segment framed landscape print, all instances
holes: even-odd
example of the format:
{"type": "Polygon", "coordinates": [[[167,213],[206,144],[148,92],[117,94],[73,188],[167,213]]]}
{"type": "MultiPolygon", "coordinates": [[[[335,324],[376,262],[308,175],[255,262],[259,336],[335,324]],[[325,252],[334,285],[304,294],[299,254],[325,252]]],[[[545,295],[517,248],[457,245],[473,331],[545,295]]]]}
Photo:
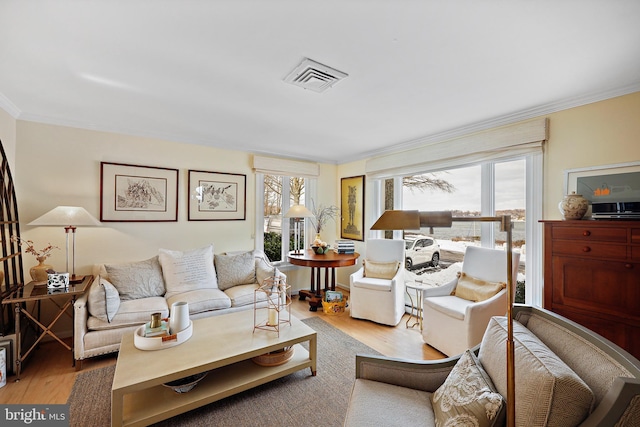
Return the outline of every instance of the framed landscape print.
{"type": "Polygon", "coordinates": [[[188,185],[189,192],[188,221],[237,220],[246,220],[246,175],[229,173],[189,170],[188,185]]]}
{"type": "Polygon", "coordinates": [[[365,179],[364,175],[360,175],[341,179],[341,221],[340,232],[341,238],[364,241],[364,199],[365,179]]]}
{"type": "Polygon", "coordinates": [[[125,164],[101,162],[100,213],[100,222],[135,222],[178,221],[178,170],[166,168],[125,164]]]}

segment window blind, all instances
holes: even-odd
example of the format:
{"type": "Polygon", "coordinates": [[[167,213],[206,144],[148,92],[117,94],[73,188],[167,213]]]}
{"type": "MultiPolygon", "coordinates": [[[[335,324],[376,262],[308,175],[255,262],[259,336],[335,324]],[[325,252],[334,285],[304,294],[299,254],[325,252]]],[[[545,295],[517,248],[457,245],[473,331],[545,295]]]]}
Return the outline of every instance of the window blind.
{"type": "Polygon", "coordinates": [[[439,142],[431,143],[404,151],[371,158],[366,162],[365,169],[367,177],[371,179],[382,179],[397,176],[407,176],[427,172],[453,168],[464,165],[476,164],[484,161],[506,159],[527,154],[541,153],[544,143],[547,139],[548,119],[541,118],[493,129],[439,142]]]}
{"type": "Polygon", "coordinates": [[[254,172],[270,175],[275,175],[317,178],[320,174],[320,167],[318,163],[307,162],[287,159],[260,156],[255,155],[253,159],[253,166],[254,172]]]}

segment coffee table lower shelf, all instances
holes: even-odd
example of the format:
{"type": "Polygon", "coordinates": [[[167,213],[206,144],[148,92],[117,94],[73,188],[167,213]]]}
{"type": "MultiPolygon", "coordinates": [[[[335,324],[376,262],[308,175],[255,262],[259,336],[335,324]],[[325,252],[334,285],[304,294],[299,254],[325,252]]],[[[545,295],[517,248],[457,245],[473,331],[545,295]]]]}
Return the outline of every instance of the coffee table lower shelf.
{"type": "Polygon", "coordinates": [[[157,385],[130,393],[124,393],[114,390],[113,400],[123,399],[123,414],[122,425],[129,426],[144,426],[161,421],[274,380],[306,368],[313,369],[313,362],[310,358],[309,353],[301,344],[295,344],[293,357],[286,363],[278,366],[266,367],[257,365],[252,360],[246,360],[212,370],[196,387],[187,393],[179,394],[162,385],[157,385]]]}

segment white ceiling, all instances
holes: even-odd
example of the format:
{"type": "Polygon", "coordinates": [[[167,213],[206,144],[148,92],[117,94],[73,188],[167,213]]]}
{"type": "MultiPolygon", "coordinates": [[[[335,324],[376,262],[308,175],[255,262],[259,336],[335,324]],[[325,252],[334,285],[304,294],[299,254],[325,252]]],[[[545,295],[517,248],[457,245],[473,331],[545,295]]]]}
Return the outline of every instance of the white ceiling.
{"type": "Polygon", "coordinates": [[[394,150],[640,90],[640,0],[421,0],[320,0],[200,0],[83,0],[0,0],[0,106],[18,119],[124,133],[338,164],[368,157],[375,152],[394,150]],[[305,56],[349,74],[347,78],[321,94],[282,82],[305,56]]]}

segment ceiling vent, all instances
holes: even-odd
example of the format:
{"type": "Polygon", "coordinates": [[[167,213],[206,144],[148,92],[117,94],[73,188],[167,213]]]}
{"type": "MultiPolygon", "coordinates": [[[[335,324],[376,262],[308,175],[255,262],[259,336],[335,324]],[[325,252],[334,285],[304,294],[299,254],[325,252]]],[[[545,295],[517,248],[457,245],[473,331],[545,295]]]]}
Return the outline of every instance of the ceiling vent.
{"type": "Polygon", "coordinates": [[[334,85],[336,83],[348,76],[348,74],[332,68],[312,60],[305,58],[283,81],[316,92],[322,92],[334,85]]]}

